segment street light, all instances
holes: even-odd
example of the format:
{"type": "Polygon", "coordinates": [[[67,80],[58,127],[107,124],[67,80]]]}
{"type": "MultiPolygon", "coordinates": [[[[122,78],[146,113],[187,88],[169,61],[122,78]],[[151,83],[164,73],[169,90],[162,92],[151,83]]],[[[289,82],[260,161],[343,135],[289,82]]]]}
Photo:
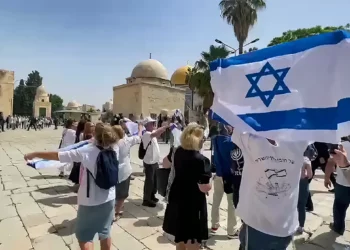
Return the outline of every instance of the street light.
{"type": "MultiPolygon", "coordinates": [[[[230,52],[233,53],[236,55],[236,53],[238,49],[236,49],[230,46],[218,39],[215,39],[215,42],[220,44],[233,50],[233,51],[230,52]]],[[[242,46],[244,47],[251,44],[255,43],[261,39],[257,38],[251,41],[252,42],[247,43],[244,45],[242,46]]]]}

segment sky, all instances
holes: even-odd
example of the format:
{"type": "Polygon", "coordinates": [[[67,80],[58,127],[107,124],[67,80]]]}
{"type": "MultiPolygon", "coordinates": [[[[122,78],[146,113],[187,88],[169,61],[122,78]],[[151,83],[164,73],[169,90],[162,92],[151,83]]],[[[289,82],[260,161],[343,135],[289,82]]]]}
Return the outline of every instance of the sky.
{"type": "MultiPolygon", "coordinates": [[[[66,104],[73,99],[82,104],[91,104],[101,109],[102,104],[113,98],[113,86],[125,84],[125,78],[129,77],[135,65],[149,58],[149,53],[152,53],[152,58],[158,60],[167,68],[169,78],[176,69],[187,64],[193,65],[200,57],[201,51],[207,51],[210,45],[215,44],[214,40],[218,39],[237,49],[238,44],[231,27],[220,17],[219,0],[104,0],[100,1],[90,0],[0,0],[0,69],[15,71],[16,86],[20,79],[26,79],[31,70],[38,70],[43,78],[43,84],[48,92],[61,96],[66,104]]],[[[258,13],[258,20],[255,26],[250,30],[247,42],[259,38],[260,40],[252,46],[263,48],[275,37],[287,30],[311,27],[316,25],[329,26],[333,25],[338,26],[348,23],[349,0],[296,0],[292,1],[282,0],[266,0],[266,9],[258,13]]]]}

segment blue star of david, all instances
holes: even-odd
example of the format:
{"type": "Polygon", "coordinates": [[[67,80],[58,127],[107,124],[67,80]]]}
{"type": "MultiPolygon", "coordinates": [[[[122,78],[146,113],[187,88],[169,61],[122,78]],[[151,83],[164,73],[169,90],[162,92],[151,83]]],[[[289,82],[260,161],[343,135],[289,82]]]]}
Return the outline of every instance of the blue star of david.
{"type": "Polygon", "coordinates": [[[291,93],[291,92],[285,83],[284,79],[290,69],[290,67],[275,70],[270,64],[271,63],[267,62],[258,73],[247,74],[246,76],[252,86],[251,86],[246,95],[246,98],[259,97],[265,105],[266,107],[270,107],[269,106],[276,95],[281,95],[291,93]],[[260,80],[263,76],[267,76],[272,74],[276,80],[276,84],[272,90],[263,91],[259,88],[258,84],[260,80]]]}

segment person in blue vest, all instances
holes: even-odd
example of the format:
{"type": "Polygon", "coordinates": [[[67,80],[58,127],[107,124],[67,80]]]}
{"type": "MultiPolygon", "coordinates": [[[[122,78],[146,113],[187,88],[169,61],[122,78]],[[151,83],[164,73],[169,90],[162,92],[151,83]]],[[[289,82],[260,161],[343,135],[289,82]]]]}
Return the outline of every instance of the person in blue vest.
{"type": "Polygon", "coordinates": [[[235,211],[235,207],[233,205],[235,200],[239,200],[234,198],[234,186],[233,182],[236,180],[235,175],[237,171],[233,171],[232,166],[237,164],[232,163],[237,160],[233,158],[232,159],[232,155],[238,147],[232,142],[230,135],[232,133],[232,129],[228,126],[224,126],[223,124],[218,124],[219,130],[219,134],[212,139],[213,151],[213,159],[212,159],[216,174],[213,179],[214,190],[211,217],[212,218],[211,225],[212,223],[211,232],[215,234],[220,226],[219,223],[220,220],[219,215],[219,210],[221,201],[223,197],[224,193],[226,193],[228,206],[227,211],[228,214],[227,225],[228,238],[230,239],[237,236],[238,228],[235,211]]]}

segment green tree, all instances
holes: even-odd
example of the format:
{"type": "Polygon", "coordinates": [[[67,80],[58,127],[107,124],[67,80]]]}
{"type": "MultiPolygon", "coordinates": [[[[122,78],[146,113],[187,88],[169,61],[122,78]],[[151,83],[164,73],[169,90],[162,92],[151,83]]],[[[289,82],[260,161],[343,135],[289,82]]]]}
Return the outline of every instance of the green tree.
{"type": "Polygon", "coordinates": [[[226,20],[228,24],[233,26],[234,32],[239,44],[239,54],[242,54],[244,52],[243,49],[244,44],[248,36],[249,29],[256,23],[257,19],[257,12],[262,9],[266,7],[265,0],[221,0],[219,5],[221,12],[221,16],[226,20]]]}
{"type": "Polygon", "coordinates": [[[43,84],[42,83],[42,77],[41,77],[39,72],[37,71],[32,71],[28,76],[24,84],[23,78],[20,82],[19,86],[17,86],[14,92],[14,114],[21,115],[27,115],[29,116],[33,114],[33,104],[35,97],[37,87],[38,87],[43,84]]]}
{"type": "Polygon", "coordinates": [[[308,37],[314,35],[331,32],[338,30],[345,30],[350,31],[350,24],[346,24],[345,26],[326,26],[328,27],[317,26],[309,28],[305,28],[294,30],[289,30],[285,32],[282,33],[282,35],[271,40],[271,41],[268,45],[268,46],[272,46],[283,43],[293,41],[299,39],[308,37]]]}
{"type": "Polygon", "coordinates": [[[213,61],[220,58],[226,58],[231,52],[227,50],[224,46],[217,46],[211,45],[208,52],[201,52],[201,59],[196,62],[194,68],[189,68],[186,78],[186,82],[192,90],[194,90],[199,96],[203,97],[203,109],[204,113],[212,106],[214,94],[212,90],[210,82],[211,78],[210,75],[209,62],[213,61]]]}
{"type": "Polygon", "coordinates": [[[53,113],[56,111],[64,109],[63,108],[63,99],[59,96],[55,94],[50,94],[49,96],[49,100],[51,103],[51,114],[53,117],[53,113]]]}
{"type": "Polygon", "coordinates": [[[90,113],[92,113],[96,111],[92,108],[88,108],[90,109],[86,111],[90,113]]]}

